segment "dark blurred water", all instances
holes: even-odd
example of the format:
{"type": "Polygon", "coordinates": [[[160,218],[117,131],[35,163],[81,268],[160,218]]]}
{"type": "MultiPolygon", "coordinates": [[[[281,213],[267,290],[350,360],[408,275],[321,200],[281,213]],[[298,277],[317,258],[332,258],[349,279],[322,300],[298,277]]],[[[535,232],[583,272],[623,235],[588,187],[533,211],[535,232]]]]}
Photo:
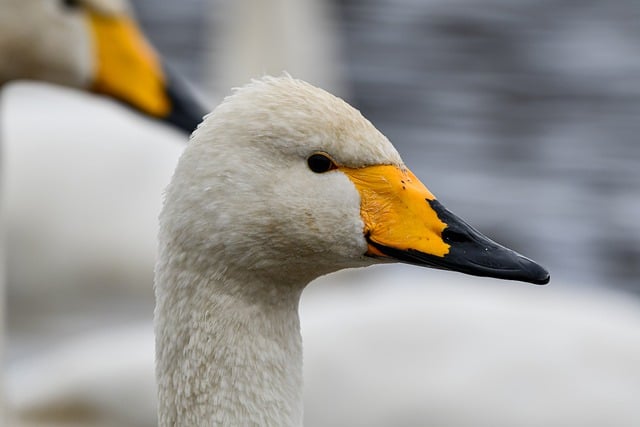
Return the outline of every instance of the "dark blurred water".
{"type": "MultiPolygon", "coordinates": [[[[352,100],[396,145],[410,167],[447,206],[496,239],[519,250],[548,266],[553,278],[575,283],[596,283],[640,292],[640,57],[640,2],[633,0],[337,0],[344,69],[352,100]]],[[[171,1],[138,0],[134,3],[142,22],[161,51],[197,83],[204,84],[208,36],[214,34],[207,21],[210,6],[205,0],[171,1]]]]}

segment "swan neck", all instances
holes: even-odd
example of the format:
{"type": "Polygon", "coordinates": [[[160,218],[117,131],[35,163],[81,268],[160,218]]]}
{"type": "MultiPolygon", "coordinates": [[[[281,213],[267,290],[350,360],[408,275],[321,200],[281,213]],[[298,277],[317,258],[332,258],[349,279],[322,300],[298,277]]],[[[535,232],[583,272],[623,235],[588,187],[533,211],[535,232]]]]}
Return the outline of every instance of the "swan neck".
{"type": "Polygon", "coordinates": [[[302,287],[289,284],[274,283],[270,280],[243,273],[212,271],[202,273],[158,266],[156,283],[156,347],[159,396],[159,423],[161,427],[176,426],[259,425],[298,426],[302,424],[302,350],[298,312],[298,304],[302,287]]]}

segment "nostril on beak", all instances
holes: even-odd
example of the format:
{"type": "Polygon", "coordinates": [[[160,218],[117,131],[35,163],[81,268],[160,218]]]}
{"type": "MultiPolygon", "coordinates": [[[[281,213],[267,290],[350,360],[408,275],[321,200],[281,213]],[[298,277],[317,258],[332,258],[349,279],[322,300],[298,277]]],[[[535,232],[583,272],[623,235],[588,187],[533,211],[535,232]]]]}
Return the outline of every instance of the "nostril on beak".
{"type": "Polygon", "coordinates": [[[447,243],[462,243],[471,241],[471,237],[467,232],[446,228],[443,233],[443,240],[447,243]]]}

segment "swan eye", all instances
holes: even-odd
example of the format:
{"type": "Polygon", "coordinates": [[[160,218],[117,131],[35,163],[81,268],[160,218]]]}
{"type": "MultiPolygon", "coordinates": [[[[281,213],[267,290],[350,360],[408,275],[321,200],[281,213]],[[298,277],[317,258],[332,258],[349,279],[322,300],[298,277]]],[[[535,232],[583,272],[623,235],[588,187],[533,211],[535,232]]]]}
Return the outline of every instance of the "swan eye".
{"type": "Polygon", "coordinates": [[[337,167],[331,158],[327,155],[323,153],[315,153],[310,156],[307,160],[308,165],[311,170],[316,173],[323,173],[333,169],[336,169],[337,167]]]}

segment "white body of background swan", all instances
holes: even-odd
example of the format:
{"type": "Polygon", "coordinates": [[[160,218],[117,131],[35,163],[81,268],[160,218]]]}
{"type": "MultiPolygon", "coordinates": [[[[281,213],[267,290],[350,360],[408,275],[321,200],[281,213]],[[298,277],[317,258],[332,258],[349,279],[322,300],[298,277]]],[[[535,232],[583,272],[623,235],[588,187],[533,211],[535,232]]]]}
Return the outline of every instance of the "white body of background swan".
{"type": "Polygon", "coordinates": [[[95,293],[150,293],[157,224],[147,219],[160,209],[159,182],[168,179],[186,140],[185,135],[149,121],[142,127],[137,120],[132,120],[130,111],[88,95],[47,86],[23,84],[6,90],[4,96],[10,106],[4,113],[5,152],[8,159],[5,169],[4,194],[8,225],[7,236],[10,283],[15,283],[11,290],[15,297],[29,299],[33,296],[75,291],[89,296],[95,293]],[[42,127],[48,129],[51,135],[48,141],[43,141],[42,127]],[[53,103],[60,109],[51,110],[53,103]]]}
{"type": "MultiPolygon", "coordinates": [[[[127,222],[134,233],[138,225],[147,222],[134,214],[149,205],[149,198],[126,204],[111,195],[116,189],[113,185],[119,176],[122,185],[140,186],[140,192],[155,179],[148,171],[164,170],[166,163],[155,169],[157,157],[149,159],[150,146],[134,145],[139,141],[151,141],[155,134],[145,135],[143,130],[114,132],[101,138],[96,136],[110,117],[134,117],[132,123],[138,122],[130,110],[110,107],[102,100],[102,109],[71,115],[66,99],[59,97],[57,110],[38,98],[47,98],[46,87],[41,92],[17,91],[15,96],[3,95],[3,104],[7,106],[2,129],[6,156],[3,195],[9,232],[9,282],[18,294],[77,285],[82,280],[91,282],[93,269],[101,265],[105,276],[113,263],[108,257],[117,254],[113,235],[125,233],[127,222]],[[96,176],[108,168],[112,187],[82,181],[96,176]],[[77,257],[64,246],[66,242],[82,246],[86,257],[77,257]],[[108,245],[111,240],[112,248],[87,250],[94,243],[108,245]],[[151,165],[135,174],[136,167],[127,162],[151,165]],[[125,224],[122,228],[108,229],[115,224],[125,224]],[[130,151],[123,146],[134,140],[130,151]],[[110,221],[105,214],[112,211],[110,221]],[[94,226],[103,223],[101,230],[94,226]]],[[[128,2],[120,0],[37,1],[1,0],[0,5],[0,85],[15,80],[39,80],[105,94],[149,116],[161,119],[190,132],[205,113],[191,93],[182,86],[177,77],[169,74],[137,28],[129,13],[128,2]]],[[[152,242],[150,233],[141,241],[152,242]]],[[[150,244],[139,252],[149,253],[150,244]]],[[[92,97],[77,95],[86,102],[92,97]]]]}

